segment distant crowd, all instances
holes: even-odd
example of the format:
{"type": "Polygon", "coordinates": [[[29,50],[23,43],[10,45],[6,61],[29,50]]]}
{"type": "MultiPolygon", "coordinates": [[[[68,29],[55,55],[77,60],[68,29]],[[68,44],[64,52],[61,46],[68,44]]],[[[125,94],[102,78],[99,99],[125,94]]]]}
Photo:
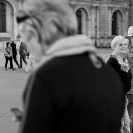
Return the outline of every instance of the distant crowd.
{"type": "Polygon", "coordinates": [[[30,53],[25,43],[21,42],[20,46],[19,47],[20,62],[18,62],[17,55],[17,50],[15,41],[10,41],[6,43],[6,46],[4,50],[5,64],[5,70],[12,69],[14,71],[16,69],[13,65],[13,61],[15,62],[18,67],[18,69],[21,69],[23,66],[23,62],[24,62],[26,66],[25,68],[25,72],[27,72],[34,71],[34,67],[33,62],[34,64],[34,59],[32,55],[30,53]],[[8,60],[10,63],[10,67],[6,67],[8,66],[8,60]]]}

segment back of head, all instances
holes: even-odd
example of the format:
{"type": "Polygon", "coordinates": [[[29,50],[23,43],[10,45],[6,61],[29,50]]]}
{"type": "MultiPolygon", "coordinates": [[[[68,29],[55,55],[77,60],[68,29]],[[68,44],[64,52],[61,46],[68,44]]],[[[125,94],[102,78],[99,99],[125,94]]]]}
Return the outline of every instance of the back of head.
{"type": "Polygon", "coordinates": [[[72,8],[69,8],[68,4],[64,4],[63,2],[59,2],[56,0],[28,0],[24,5],[24,10],[23,10],[29,17],[32,21],[32,23],[36,29],[39,35],[39,40],[40,42],[44,42],[47,44],[53,43],[51,42],[57,39],[55,38],[59,35],[57,34],[62,34],[63,36],[67,36],[74,35],[77,31],[77,20],[75,15],[71,9],[72,8]]]}

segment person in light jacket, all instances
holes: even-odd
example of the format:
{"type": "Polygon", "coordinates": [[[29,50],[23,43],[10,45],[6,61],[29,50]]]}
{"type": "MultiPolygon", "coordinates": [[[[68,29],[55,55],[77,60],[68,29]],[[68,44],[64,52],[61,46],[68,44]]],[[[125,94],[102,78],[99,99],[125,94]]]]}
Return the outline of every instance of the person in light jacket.
{"type": "Polygon", "coordinates": [[[4,51],[5,61],[5,70],[7,70],[8,61],[10,61],[10,67],[13,71],[14,70],[13,65],[12,58],[13,60],[12,54],[12,50],[11,45],[8,41],[6,44],[6,47],[4,51]]]}

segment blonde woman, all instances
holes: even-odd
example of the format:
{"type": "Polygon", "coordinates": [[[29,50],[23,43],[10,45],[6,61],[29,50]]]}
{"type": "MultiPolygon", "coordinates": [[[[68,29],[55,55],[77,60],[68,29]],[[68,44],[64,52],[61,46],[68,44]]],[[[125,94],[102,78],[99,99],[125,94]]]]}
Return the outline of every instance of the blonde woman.
{"type": "Polygon", "coordinates": [[[116,72],[119,76],[123,84],[123,88],[125,99],[125,109],[124,116],[122,120],[122,125],[121,132],[128,133],[130,133],[130,120],[127,109],[128,102],[127,97],[127,92],[130,91],[131,87],[131,85],[132,75],[130,70],[130,66],[126,57],[128,45],[128,40],[124,37],[120,35],[118,36],[117,36],[113,39],[111,43],[111,47],[113,51],[110,57],[107,62],[107,65],[111,66],[116,72]]]}
{"type": "Polygon", "coordinates": [[[75,15],[72,10],[66,2],[56,2],[56,0],[28,0],[24,5],[23,10],[17,12],[17,20],[20,34],[22,38],[23,42],[25,42],[30,52],[35,57],[35,63],[38,62],[38,66],[33,73],[31,73],[26,86],[23,99],[24,103],[24,109],[22,121],[20,129],[20,133],[52,133],[56,132],[61,133],[99,133],[99,132],[104,133],[110,132],[111,133],[118,133],[121,125],[121,118],[123,114],[124,102],[121,87],[121,83],[117,75],[109,68],[105,64],[101,58],[97,56],[92,40],[85,35],[77,35],[77,20],[75,15]]]}

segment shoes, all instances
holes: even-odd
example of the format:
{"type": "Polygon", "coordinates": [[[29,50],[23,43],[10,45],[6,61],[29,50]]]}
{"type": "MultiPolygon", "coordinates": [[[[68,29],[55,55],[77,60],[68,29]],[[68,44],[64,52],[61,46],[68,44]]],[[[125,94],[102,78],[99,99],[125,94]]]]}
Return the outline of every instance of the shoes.
{"type": "Polygon", "coordinates": [[[7,69],[13,69],[11,67],[7,69]]]}
{"type": "Polygon", "coordinates": [[[15,69],[16,68],[12,68],[13,72],[15,69]]]}
{"type": "Polygon", "coordinates": [[[20,69],[21,68],[18,64],[18,69],[20,69]]]}
{"type": "Polygon", "coordinates": [[[4,69],[7,70],[7,68],[4,69]]]}

